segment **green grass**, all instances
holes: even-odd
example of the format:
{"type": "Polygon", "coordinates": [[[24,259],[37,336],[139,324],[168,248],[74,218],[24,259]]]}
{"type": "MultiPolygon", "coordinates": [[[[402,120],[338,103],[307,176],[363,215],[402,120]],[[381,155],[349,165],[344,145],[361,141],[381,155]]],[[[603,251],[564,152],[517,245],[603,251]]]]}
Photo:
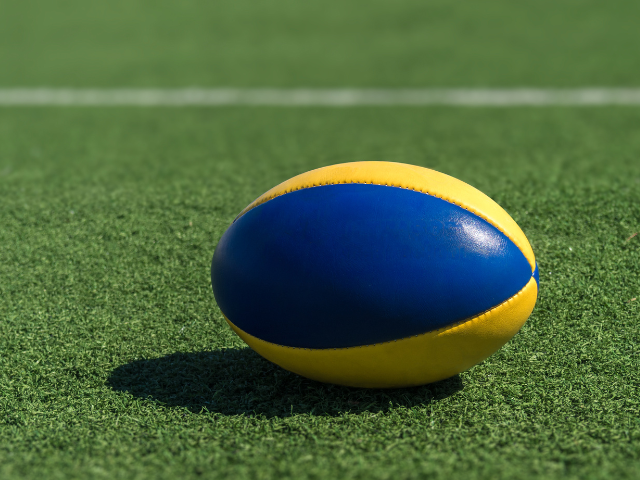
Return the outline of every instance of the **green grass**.
{"type": "MultiPolygon", "coordinates": [[[[640,477],[640,234],[640,189],[640,108],[569,109],[357,108],[0,109],[0,479],[194,479],[198,478],[281,479],[634,479],[640,477]],[[423,165],[460,178],[489,194],[513,216],[531,240],[541,269],[541,293],[535,311],[520,333],[493,357],[456,377],[433,385],[403,390],[358,390],[315,383],[279,369],[253,353],[226,326],[211,292],[209,267],[217,241],[238,212],[264,191],[285,179],[315,167],[356,160],[387,160],[423,165]]],[[[116,0],[109,2],[23,0],[3,3],[0,16],[0,87],[528,87],[639,86],[638,3],[565,0],[460,2],[411,0],[305,1],[116,0]]]]}
{"type": "Polygon", "coordinates": [[[24,0],[2,2],[0,18],[0,86],[119,87],[135,86],[326,87],[469,87],[538,86],[542,87],[637,86],[640,80],[640,59],[636,48],[640,41],[640,4],[634,0],[617,0],[614,4],[597,0],[540,0],[524,2],[509,0],[460,1],[442,0],[112,0],[108,1],[67,0],[24,0]]]}
{"type": "Polygon", "coordinates": [[[640,236],[625,240],[640,229],[640,110],[623,108],[595,109],[235,109],[3,109],[0,115],[0,478],[132,478],[139,479],[208,478],[511,479],[638,478],[640,474],[639,319],[640,299],[640,236]],[[248,350],[224,323],[210,289],[209,267],[216,242],[237,213],[263,191],[294,174],[327,164],[364,159],[398,161],[436,168],[480,188],[505,207],[529,236],[541,268],[541,293],[535,312],[516,337],[487,361],[452,379],[424,387],[401,390],[359,390],[315,383],[279,369],[248,350]]]}

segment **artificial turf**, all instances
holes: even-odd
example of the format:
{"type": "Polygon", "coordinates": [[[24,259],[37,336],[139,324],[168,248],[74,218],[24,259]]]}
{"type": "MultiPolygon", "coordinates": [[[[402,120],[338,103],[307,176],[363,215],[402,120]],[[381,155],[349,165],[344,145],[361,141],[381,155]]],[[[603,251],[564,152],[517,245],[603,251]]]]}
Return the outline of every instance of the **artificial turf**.
{"type": "MultiPolygon", "coordinates": [[[[179,478],[540,479],[640,478],[639,318],[640,314],[640,234],[640,174],[640,108],[479,109],[473,108],[338,108],[157,108],[4,108],[0,110],[0,479],[179,478]],[[520,333],[491,358],[454,378],[428,386],[401,390],[360,390],[320,384],[281,370],[247,349],[225,324],[211,292],[209,269],[216,243],[235,215],[253,199],[282,180],[315,167],[357,160],[387,160],[423,165],[460,178],[489,194],[513,216],[529,237],[540,265],[541,291],[537,307],[520,333]]],[[[3,3],[0,15],[0,87],[497,87],[637,87],[638,2],[488,0],[481,3],[413,0],[294,1],[118,0],[107,2],[25,0],[3,3]]]]}
{"type": "Polygon", "coordinates": [[[639,318],[640,310],[640,235],[630,238],[640,227],[640,109],[624,108],[524,109],[386,108],[320,109],[236,108],[214,109],[3,109],[0,119],[0,479],[133,478],[137,479],[210,478],[510,479],[637,478],[640,474],[639,318]],[[362,390],[315,383],[282,370],[249,351],[225,324],[211,292],[209,268],[216,242],[237,213],[264,190],[293,175],[323,165],[356,160],[398,161],[430,167],[462,179],[486,192],[508,211],[528,235],[540,264],[541,292],[536,309],[520,333],[493,357],[452,379],[419,388],[392,390],[362,390]]]}
{"type": "Polygon", "coordinates": [[[616,0],[615,4],[598,0],[484,0],[480,2],[441,0],[117,0],[103,1],[71,0],[22,0],[2,2],[0,13],[0,85],[11,87],[187,87],[191,86],[254,87],[372,87],[547,87],[638,86],[640,66],[638,22],[640,3],[635,0],[616,0]]]}

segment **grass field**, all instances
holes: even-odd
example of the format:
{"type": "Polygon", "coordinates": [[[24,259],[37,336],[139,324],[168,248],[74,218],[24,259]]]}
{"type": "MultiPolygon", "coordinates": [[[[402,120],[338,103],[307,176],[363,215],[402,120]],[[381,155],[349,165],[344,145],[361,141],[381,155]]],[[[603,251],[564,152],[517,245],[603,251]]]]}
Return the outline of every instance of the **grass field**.
{"type": "MultiPolygon", "coordinates": [[[[172,478],[323,479],[634,479],[640,477],[640,234],[640,176],[640,108],[587,108],[129,108],[0,108],[0,479],[172,478]],[[433,168],[471,183],[501,204],[521,226],[534,246],[541,273],[541,293],[536,309],[520,333],[493,357],[454,378],[424,387],[399,390],[362,390],[318,384],[282,370],[249,351],[225,324],[211,292],[210,261],[218,239],[239,211],[268,188],[298,173],[329,164],[362,160],[399,161],[433,168]]],[[[560,2],[547,17],[531,6],[509,7],[503,2],[449,10],[445,3],[404,3],[394,11],[387,2],[371,3],[366,18],[347,23],[364,7],[356,2],[334,14],[314,3],[307,10],[285,2],[275,2],[270,14],[220,2],[221,15],[240,23],[204,63],[199,55],[223,22],[200,2],[185,3],[200,13],[158,2],[152,17],[144,14],[151,4],[138,2],[82,10],[80,2],[65,2],[63,10],[32,1],[13,4],[0,19],[0,50],[10,68],[0,70],[0,86],[423,86],[524,86],[639,85],[632,4],[613,10],[594,2],[560,2]],[[479,22],[471,43],[455,40],[474,18],[479,22]],[[187,22],[182,43],[170,42],[187,22]],[[446,17],[433,37],[429,24],[446,17]],[[252,37],[250,25],[260,25],[262,34],[252,37]],[[574,27],[565,39],[563,26],[571,20],[574,27]],[[455,55],[443,55],[442,45],[450,45],[455,55]],[[546,33],[536,36],[531,19],[546,33]],[[516,53],[533,61],[513,61],[516,53]]]]}
{"type": "Polygon", "coordinates": [[[640,61],[637,51],[640,4],[633,0],[617,0],[614,6],[598,0],[543,0],[524,2],[501,0],[470,2],[443,0],[278,0],[266,1],[244,0],[112,0],[108,2],[75,0],[22,0],[18,2],[3,1],[0,17],[0,86],[122,87],[197,86],[264,87],[471,87],[540,86],[544,87],[637,86],[640,61]]]}

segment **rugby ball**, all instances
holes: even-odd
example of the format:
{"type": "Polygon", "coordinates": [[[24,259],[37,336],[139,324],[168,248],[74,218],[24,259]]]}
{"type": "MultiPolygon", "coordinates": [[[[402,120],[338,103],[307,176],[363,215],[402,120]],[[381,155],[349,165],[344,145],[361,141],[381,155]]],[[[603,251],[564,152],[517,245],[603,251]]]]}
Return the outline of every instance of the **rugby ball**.
{"type": "Polygon", "coordinates": [[[430,169],[404,164],[385,162],[358,162],[329,166],[298,175],[266,192],[243,210],[219,240],[213,257],[211,274],[214,297],[231,328],[256,352],[287,370],[318,381],[351,386],[377,388],[414,386],[441,380],[468,369],[494,353],[518,332],[533,310],[538,295],[538,272],[533,250],[519,226],[496,202],[466,183],[430,169]]]}

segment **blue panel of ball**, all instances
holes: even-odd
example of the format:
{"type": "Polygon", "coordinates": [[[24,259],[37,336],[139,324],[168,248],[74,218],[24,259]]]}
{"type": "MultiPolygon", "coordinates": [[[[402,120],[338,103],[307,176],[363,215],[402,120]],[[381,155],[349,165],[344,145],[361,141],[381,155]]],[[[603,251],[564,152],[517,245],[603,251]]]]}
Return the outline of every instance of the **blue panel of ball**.
{"type": "Polygon", "coordinates": [[[310,348],[334,348],[373,344],[431,331],[471,317],[498,305],[521,290],[532,277],[531,267],[521,251],[499,230],[475,214],[439,198],[402,188],[367,184],[338,184],[303,189],[277,197],[252,209],[236,220],[223,236],[216,249],[212,266],[212,285],[220,308],[235,325],[258,338],[281,345],[310,348]]]}

